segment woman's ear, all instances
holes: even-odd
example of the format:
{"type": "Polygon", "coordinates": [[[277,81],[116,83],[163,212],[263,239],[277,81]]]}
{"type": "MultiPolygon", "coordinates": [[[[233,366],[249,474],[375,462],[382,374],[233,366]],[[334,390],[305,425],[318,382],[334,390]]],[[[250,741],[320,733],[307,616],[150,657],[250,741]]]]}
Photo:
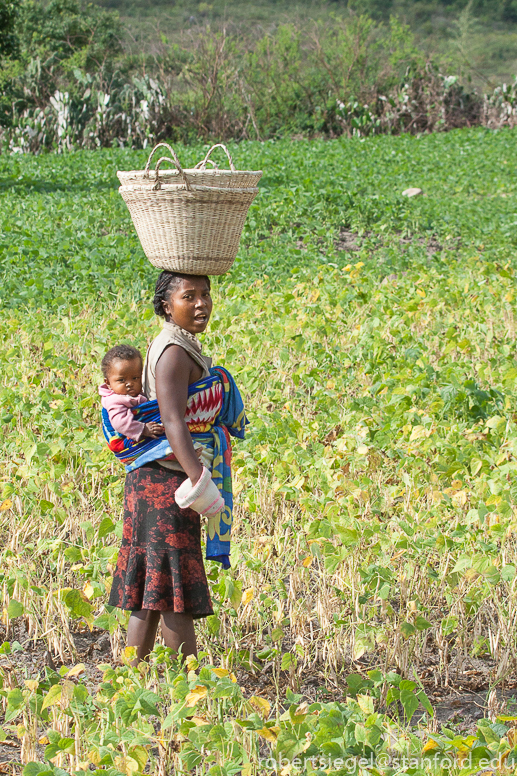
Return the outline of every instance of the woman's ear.
{"type": "Polygon", "coordinates": [[[165,314],[166,319],[172,315],[172,307],[169,301],[167,300],[163,300],[162,303],[162,308],[165,314]]]}

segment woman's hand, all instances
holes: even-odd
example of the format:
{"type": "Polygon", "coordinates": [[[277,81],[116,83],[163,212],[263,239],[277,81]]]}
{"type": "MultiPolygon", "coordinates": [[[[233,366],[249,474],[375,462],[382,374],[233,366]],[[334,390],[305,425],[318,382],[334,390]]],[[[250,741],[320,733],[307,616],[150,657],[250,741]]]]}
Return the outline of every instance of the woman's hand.
{"type": "Polygon", "coordinates": [[[176,345],[170,345],[162,354],[156,366],[156,392],[162,421],[166,435],[176,458],[191,481],[192,487],[196,484],[201,476],[203,468],[193,444],[191,436],[184,418],[187,405],[189,384],[200,379],[202,375],[202,370],[187,353],[184,349],[176,345]]]}

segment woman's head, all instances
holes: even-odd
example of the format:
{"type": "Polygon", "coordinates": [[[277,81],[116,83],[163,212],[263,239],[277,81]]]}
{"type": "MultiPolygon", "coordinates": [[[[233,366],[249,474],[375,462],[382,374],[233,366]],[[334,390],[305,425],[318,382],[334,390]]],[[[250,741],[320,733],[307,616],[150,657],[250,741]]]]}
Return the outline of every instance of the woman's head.
{"type": "Polygon", "coordinates": [[[155,313],[176,324],[193,334],[201,333],[206,329],[212,310],[212,301],[210,293],[210,279],[206,276],[189,275],[167,271],[163,271],[158,278],[155,289],[154,302],[155,313]]]}

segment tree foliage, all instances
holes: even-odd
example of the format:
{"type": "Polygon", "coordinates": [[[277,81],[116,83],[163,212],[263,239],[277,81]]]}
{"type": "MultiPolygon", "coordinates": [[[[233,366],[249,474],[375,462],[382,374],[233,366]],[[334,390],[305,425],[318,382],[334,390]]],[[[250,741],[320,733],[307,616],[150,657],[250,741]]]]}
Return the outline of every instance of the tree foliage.
{"type": "Polygon", "coordinates": [[[79,59],[86,67],[96,67],[100,63],[121,53],[121,30],[118,14],[82,0],[55,0],[45,3],[34,0],[0,0],[0,57],[17,59],[26,64],[32,59],[38,58],[48,67],[59,62],[64,63],[68,59],[82,55],[79,59]]]}
{"type": "Polygon", "coordinates": [[[36,0],[25,0],[20,7],[19,37],[21,50],[25,55],[45,57],[54,57],[60,60],[64,60],[80,52],[84,53],[85,64],[94,65],[107,57],[111,57],[120,52],[120,28],[117,14],[103,9],[92,3],[85,3],[80,0],[51,0],[46,5],[36,0]]]}
{"type": "Polygon", "coordinates": [[[19,0],[0,0],[0,56],[16,56],[19,51],[19,40],[16,31],[16,25],[19,9],[19,0]]]}
{"type": "Polygon", "coordinates": [[[348,0],[347,4],[340,0],[334,0],[333,4],[337,6],[345,4],[350,8],[363,13],[368,13],[374,18],[380,20],[387,20],[393,14],[399,14],[407,18],[421,22],[437,15],[456,15],[468,7],[470,12],[477,17],[496,22],[517,22],[517,0],[359,0],[348,0]]]}

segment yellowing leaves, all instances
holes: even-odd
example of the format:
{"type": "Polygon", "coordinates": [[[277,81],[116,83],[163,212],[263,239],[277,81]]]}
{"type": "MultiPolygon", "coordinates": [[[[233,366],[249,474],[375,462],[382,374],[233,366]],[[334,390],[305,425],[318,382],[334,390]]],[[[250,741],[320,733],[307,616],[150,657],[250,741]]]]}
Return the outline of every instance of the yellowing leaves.
{"type": "Polygon", "coordinates": [[[257,696],[252,696],[249,700],[250,705],[265,719],[269,716],[271,706],[267,699],[257,696]]]}
{"type": "Polygon", "coordinates": [[[506,425],[506,419],[500,416],[496,415],[487,420],[485,424],[487,428],[492,429],[497,429],[506,425]]]}
{"type": "Polygon", "coordinates": [[[124,657],[125,661],[130,662],[136,659],[137,655],[137,650],[135,646],[126,646],[124,650],[124,657]]]}
{"type": "Polygon", "coordinates": [[[198,668],[199,664],[199,662],[196,656],[194,655],[188,655],[185,660],[185,664],[189,672],[194,671],[198,668]]]}
{"type": "Polygon", "coordinates": [[[352,490],[352,496],[360,503],[365,503],[369,500],[369,496],[368,491],[364,490],[360,488],[355,488],[357,489],[352,490]]]}
{"type": "Polygon", "coordinates": [[[280,729],[279,727],[271,727],[269,728],[264,728],[257,730],[258,734],[267,740],[274,744],[276,743],[280,729]]]}
{"type": "Polygon", "coordinates": [[[364,655],[367,650],[367,645],[364,641],[360,640],[356,640],[354,644],[353,653],[353,659],[358,660],[364,655]]]}
{"type": "Polygon", "coordinates": [[[186,706],[190,708],[194,706],[207,695],[207,687],[203,685],[197,685],[192,691],[188,693],[185,700],[186,702],[186,706]]]}
{"type": "Polygon", "coordinates": [[[466,491],[460,490],[451,495],[451,500],[455,506],[460,507],[464,507],[467,502],[468,497],[466,491]]]}
{"type": "Polygon", "coordinates": [[[374,708],[373,700],[370,696],[364,695],[357,695],[357,701],[360,708],[363,713],[368,714],[373,714],[374,708]]]}
{"type": "Polygon", "coordinates": [[[301,475],[298,477],[293,481],[289,483],[288,484],[289,487],[294,489],[297,490],[301,490],[306,481],[306,477],[303,475],[301,475]]]}
{"type": "Polygon", "coordinates": [[[233,484],[233,494],[234,498],[241,493],[244,488],[245,484],[246,483],[242,480],[238,480],[236,479],[233,484]]]}
{"type": "Polygon", "coordinates": [[[224,678],[230,675],[228,669],[220,668],[213,668],[212,670],[215,675],[219,678],[224,678]]]}
{"type": "Polygon", "coordinates": [[[438,490],[434,489],[430,489],[428,492],[428,497],[431,503],[435,505],[439,504],[443,499],[443,497],[442,493],[438,490]]]}
{"type": "Polygon", "coordinates": [[[253,600],[254,596],[254,588],[247,588],[249,589],[243,591],[242,595],[241,602],[244,606],[248,604],[253,600]]]}
{"type": "Polygon", "coordinates": [[[99,752],[97,748],[93,748],[88,754],[88,759],[91,763],[95,765],[99,765],[101,760],[101,757],[99,752]]]}
{"type": "Polygon", "coordinates": [[[48,692],[43,701],[42,710],[44,710],[49,707],[57,704],[60,702],[63,688],[60,684],[56,684],[51,687],[48,692]]]}
{"type": "Polygon", "coordinates": [[[433,429],[428,429],[421,425],[414,425],[412,429],[409,440],[411,442],[417,441],[417,440],[430,437],[433,432],[433,429]]]}
{"type": "Polygon", "coordinates": [[[77,676],[84,672],[85,670],[85,665],[82,663],[80,663],[70,669],[69,670],[66,675],[68,678],[77,676]]]}
{"type": "Polygon", "coordinates": [[[114,761],[116,766],[119,771],[127,776],[132,776],[132,774],[141,773],[147,761],[148,757],[147,753],[143,747],[139,746],[133,748],[127,756],[117,756],[114,761]]]}

